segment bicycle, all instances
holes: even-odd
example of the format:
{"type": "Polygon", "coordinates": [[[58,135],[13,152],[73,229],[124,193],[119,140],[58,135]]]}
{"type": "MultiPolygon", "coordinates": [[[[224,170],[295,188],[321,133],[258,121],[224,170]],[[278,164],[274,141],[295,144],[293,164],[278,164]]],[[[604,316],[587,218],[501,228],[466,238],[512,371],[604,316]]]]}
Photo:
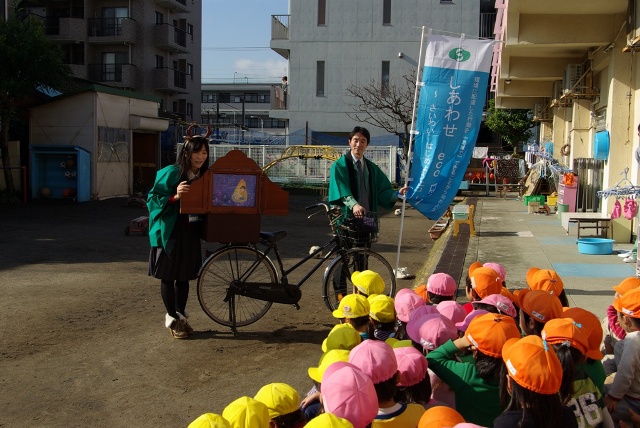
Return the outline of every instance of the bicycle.
{"type": "Polygon", "coordinates": [[[325,262],[329,263],[323,275],[323,299],[328,309],[333,310],[337,308],[341,299],[353,285],[350,280],[352,272],[369,269],[379,273],[385,282],[385,295],[394,296],[396,288],[396,280],[392,267],[382,255],[370,250],[369,244],[377,239],[377,215],[369,220],[346,220],[339,208],[332,208],[324,201],[304,208],[308,211],[318,209],[307,218],[321,212],[318,208],[324,208],[332,231],[332,238],[285,271],[277,243],[288,235],[286,231],[260,232],[260,245],[267,247],[261,251],[256,244],[227,244],[213,252],[204,262],[198,275],[197,292],[199,302],[204,312],[216,323],[230,327],[235,336],[238,327],[248,326],[264,316],[273,303],[292,304],[296,309],[300,309],[298,303],[302,294],[300,288],[325,262]],[[297,284],[290,284],[287,276],[328,248],[328,250],[297,284]],[[278,269],[268,254],[273,251],[278,269]]]}

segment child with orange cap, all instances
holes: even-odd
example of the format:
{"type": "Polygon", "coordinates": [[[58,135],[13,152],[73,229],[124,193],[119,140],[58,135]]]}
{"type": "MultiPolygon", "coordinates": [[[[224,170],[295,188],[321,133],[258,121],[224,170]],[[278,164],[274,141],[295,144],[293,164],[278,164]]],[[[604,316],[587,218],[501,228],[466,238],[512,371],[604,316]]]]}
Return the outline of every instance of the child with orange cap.
{"type": "Polygon", "coordinates": [[[455,410],[449,407],[443,406],[436,406],[427,410],[423,415],[419,422],[418,428],[436,428],[453,427],[465,422],[464,418],[455,410]]]}
{"type": "Polygon", "coordinates": [[[587,336],[581,325],[570,318],[557,318],[546,323],[542,332],[542,339],[554,348],[563,369],[562,381],[559,393],[563,403],[573,409],[579,427],[602,427],[605,419],[610,423],[606,426],[614,426],[610,416],[604,404],[603,396],[599,389],[579,364],[584,360],[589,345],[587,336]]]}
{"type": "Polygon", "coordinates": [[[428,354],[427,358],[430,369],[455,392],[455,400],[456,410],[463,416],[466,421],[478,424],[482,426],[491,426],[494,420],[500,413],[499,385],[502,362],[500,358],[503,345],[507,340],[520,337],[520,333],[512,317],[491,313],[475,317],[469,325],[464,336],[453,341],[449,341],[428,354]],[[465,350],[472,350],[474,359],[471,363],[459,362],[456,358],[456,354],[465,350]]]}
{"type": "MultiPolygon", "coordinates": [[[[619,324],[617,311],[612,303],[607,309],[607,317],[603,319],[602,324],[604,335],[604,339],[601,350],[606,354],[613,354],[614,347],[617,342],[624,339],[627,334],[619,324]]],[[[628,291],[640,287],[640,278],[634,276],[626,278],[617,285],[612,288],[615,291],[614,300],[623,295],[628,291]]]]}
{"type": "Polygon", "coordinates": [[[614,306],[618,312],[619,323],[626,333],[625,339],[617,343],[614,350],[616,357],[619,361],[615,375],[611,384],[605,384],[606,395],[605,402],[615,423],[621,420],[630,422],[629,410],[640,413],[640,289],[633,289],[614,300],[614,306]]]}
{"type": "Polygon", "coordinates": [[[558,297],[543,290],[533,290],[526,289],[514,291],[514,302],[520,309],[520,313],[519,322],[523,335],[536,335],[540,336],[543,326],[552,319],[561,317],[562,313],[562,305],[558,297]]]}
{"type": "Polygon", "coordinates": [[[599,349],[602,341],[603,333],[600,321],[596,315],[585,309],[577,307],[563,309],[562,318],[569,318],[582,325],[582,330],[586,333],[588,346],[585,355],[585,360],[578,364],[578,370],[583,370],[591,378],[603,397],[605,396],[604,385],[606,377],[602,361],[603,355],[599,349]]]}
{"type": "Polygon", "coordinates": [[[532,335],[520,339],[514,338],[506,341],[502,350],[503,365],[500,387],[500,394],[501,406],[504,410],[495,420],[492,425],[496,428],[511,428],[515,427],[528,428],[578,428],[577,422],[574,414],[568,407],[562,405],[559,393],[562,380],[562,367],[560,361],[551,347],[538,336],[532,335]]]}
{"type": "Polygon", "coordinates": [[[563,283],[556,271],[548,269],[531,268],[527,273],[526,280],[528,285],[531,290],[543,290],[558,297],[563,307],[569,307],[568,299],[565,292],[563,283]]]}

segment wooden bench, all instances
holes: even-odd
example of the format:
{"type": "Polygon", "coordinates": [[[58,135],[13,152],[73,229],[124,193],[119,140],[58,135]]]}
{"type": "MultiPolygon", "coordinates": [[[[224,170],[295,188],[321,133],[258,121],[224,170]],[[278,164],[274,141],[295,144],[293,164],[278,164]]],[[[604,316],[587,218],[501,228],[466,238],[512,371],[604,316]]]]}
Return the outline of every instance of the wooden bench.
{"type": "MultiPolygon", "coordinates": [[[[595,229],[596,236],[608,238],[609,232],[613,238],[613,224],[610,218],[596,217],[579,217],[577,218],[570,218],[568,221],[569,224],[573,223],[577,225],[577,238],[580,239],[582,230],[595,229]]],[[[567,236],[569,233],[569,227],[567,227],[567,236]]]]}

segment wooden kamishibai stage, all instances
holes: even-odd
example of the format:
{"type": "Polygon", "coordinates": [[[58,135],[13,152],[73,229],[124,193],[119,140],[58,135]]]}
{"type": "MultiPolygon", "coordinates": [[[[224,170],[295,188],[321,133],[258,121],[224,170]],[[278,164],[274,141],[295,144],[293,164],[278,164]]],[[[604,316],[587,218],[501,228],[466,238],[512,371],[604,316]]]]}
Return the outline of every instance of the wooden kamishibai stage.
{"type": "Polygon", "coordinates": [[[260,241],[260,224],[262,215],[288,215],[288,193],[271,181],[254,160],[250,159],[241,150],[233,150],[215,162],[200,179],[193,181],[190,185],[190,191],[182,196],[180,205],[181,213],[188,214],[199,214],[204,216],[202,238],[209,242],[232,243],[255,243],[260,241]]]}

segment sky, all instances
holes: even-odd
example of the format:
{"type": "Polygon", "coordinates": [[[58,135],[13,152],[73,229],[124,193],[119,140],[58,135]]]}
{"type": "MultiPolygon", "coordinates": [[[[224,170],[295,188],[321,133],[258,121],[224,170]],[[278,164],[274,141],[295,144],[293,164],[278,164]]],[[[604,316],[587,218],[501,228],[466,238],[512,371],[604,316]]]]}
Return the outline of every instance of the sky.
{"type": "Polygon", "coordinates": [[[282,76],[287,75],[287,61],[269,48],[271,36],[271,15],[288,15],[288,0],[202,0],[203,8],[202,24],[203,28],[202,49],[202,83],[231,83],[235,82],[263,83],[279,82],[282,76]]]}

